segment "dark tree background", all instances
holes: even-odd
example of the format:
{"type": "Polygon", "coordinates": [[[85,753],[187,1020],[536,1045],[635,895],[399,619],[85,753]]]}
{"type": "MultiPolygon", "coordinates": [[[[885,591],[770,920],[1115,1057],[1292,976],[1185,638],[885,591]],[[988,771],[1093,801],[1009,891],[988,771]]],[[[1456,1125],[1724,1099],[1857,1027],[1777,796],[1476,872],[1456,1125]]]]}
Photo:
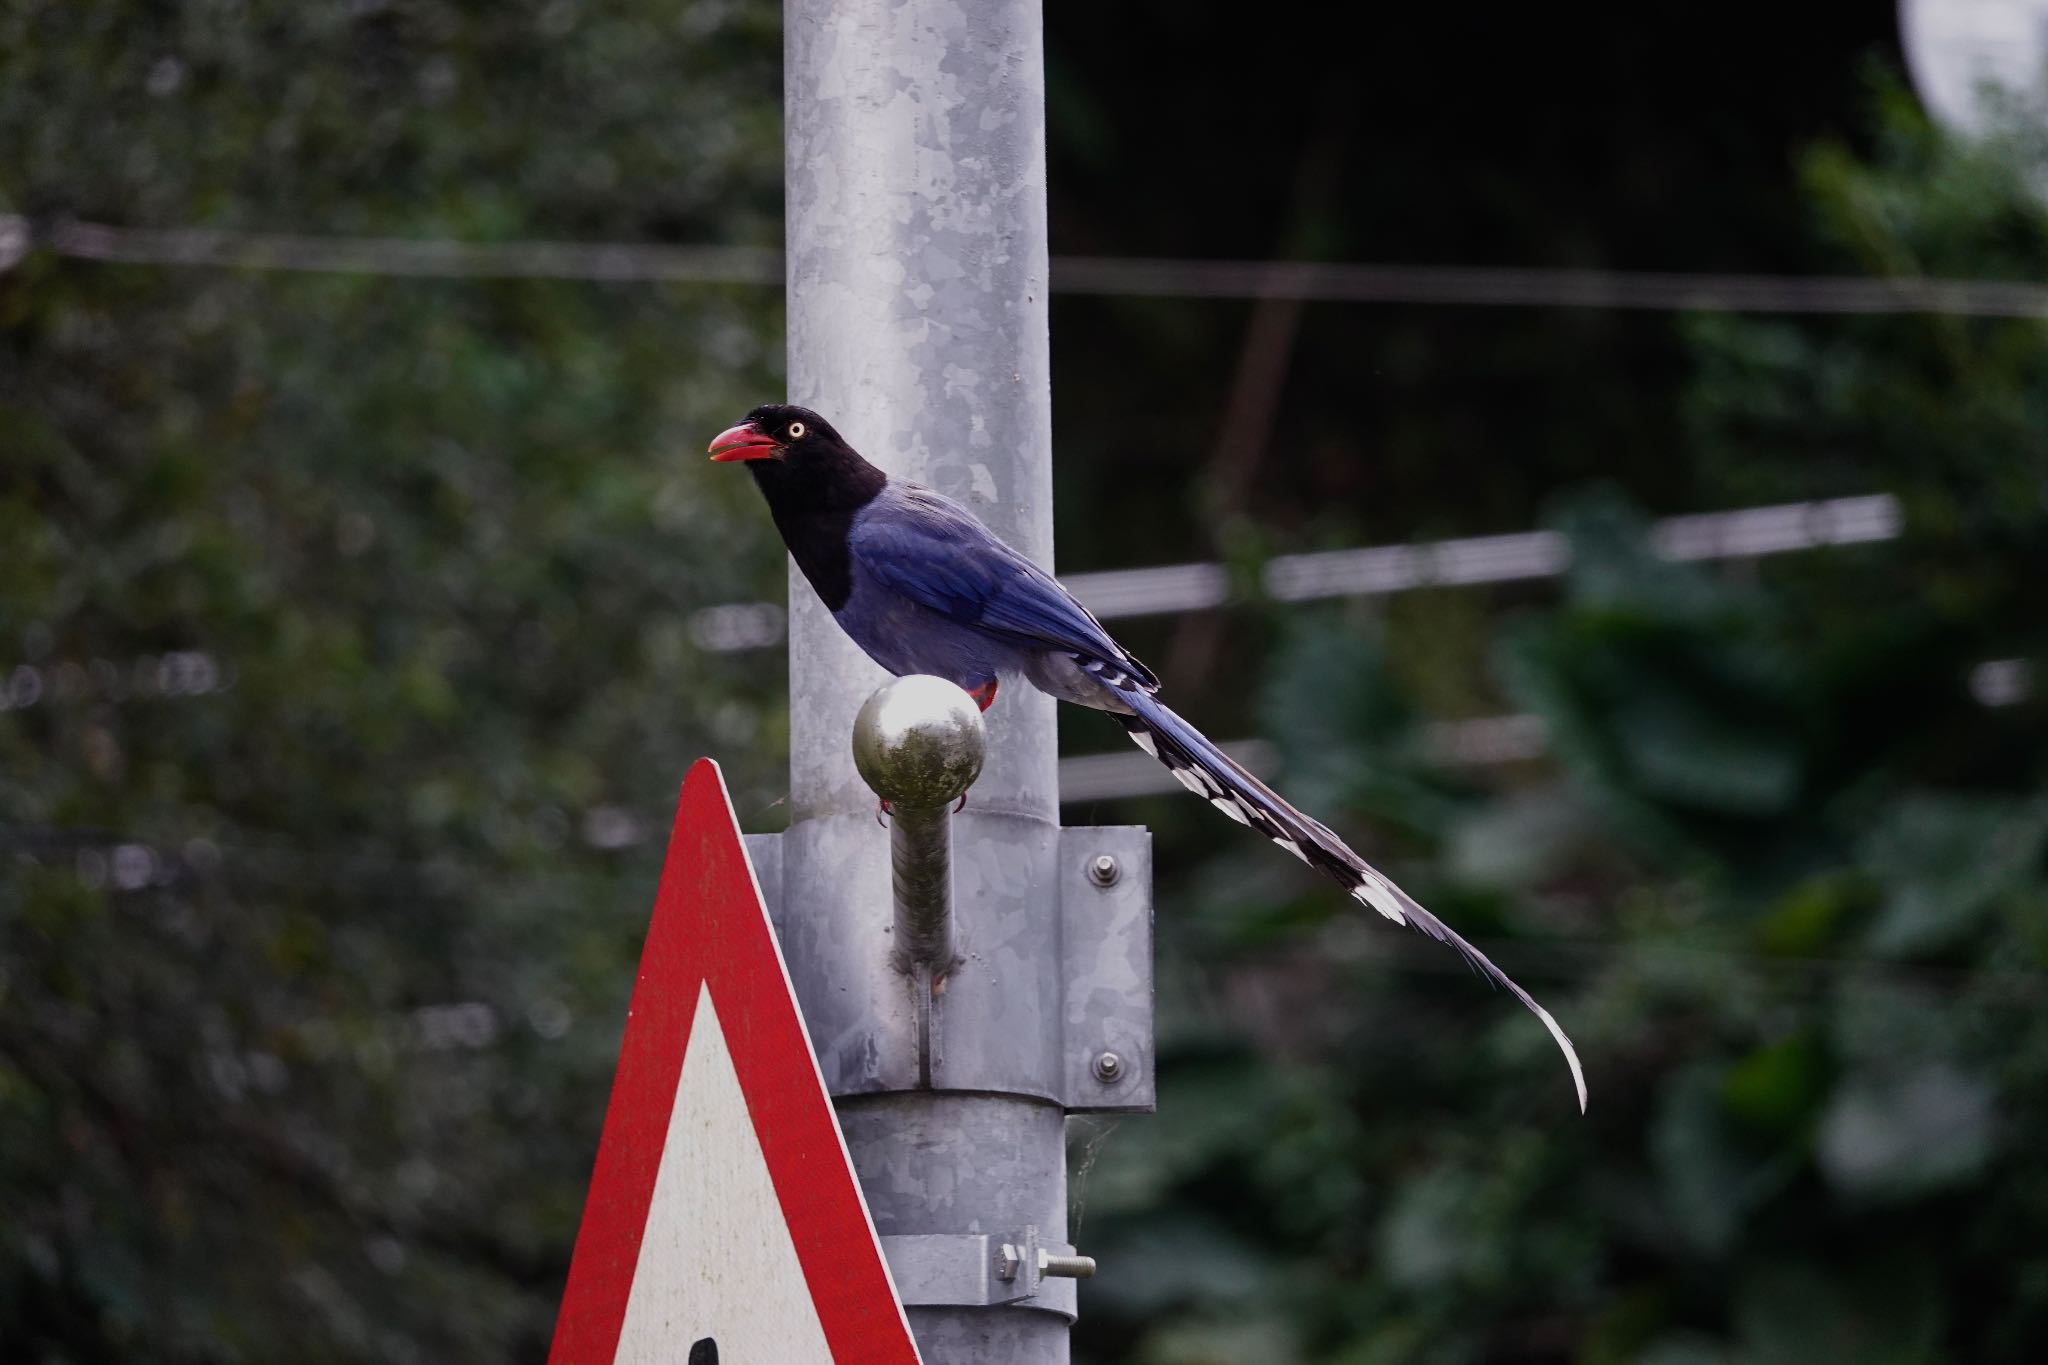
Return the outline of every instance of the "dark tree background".
{"type": "MultiPolygon", "coordinates": [[[[2048,563],[2048,332],[2039,320],[1831,319],[1060,296],[1053,311],[1061,564],[1070,571],[1223,557],[1245,590],[1226,611],[1120,628],[1211,733],[1272,739],[1283,780],[1544,998],[1586,1054],[1594,1106],[1581,1121],[1543,1032],[1434,945],[1389,931],[1185,798],[1069,807],[1069,820],[1146,820],[1161,834],[1162,1112],[1074,1128],[1076,1238],[1104,1264],[1085,1292],[1076,1356],[1153,1365],[1518,1361],[1727,1365],[2034,1361],[2048,1340],[2047,718],[2031,687],[2048,563]],[[1274,552],[1532,527],[1569,534],[1575,567],[1563,583],[1422,592],[1312,610],[1259,600],[1256,567],[1274,552]],[[1663,563],[1644,544],[1650,515],[1883,490],[1905,511],[1897,541],[1716,568],[1663,563]],[[1539,717],[1549,748],[1514,764],[1448,767],[1425,741],[1429,723],[1513,712],[1539,717]]],[[[781,592],[781,553],[748,485],[702,464],[703,439],[781,383],[780,298],[760,287],[397,278],[84,263],[47,246],[62,219],[321,234],[775,245],[779,238],[779,16],[767,3],[0,5],[0,207],[40,234],[0,277],[0,1359],[41,1362],[538,1361],[553,1318],[676,779],[697,753],[725,760],[744,819],[775,828],[783,789],[779,655],[707,650],[693,613],[781,592]]],[[[1964,147],[1933,133],[1899,83],[1892,4],[1576,13],[1151,3],[1047,14],[1054,251],[1079,254],[2041,279],[2048,263],[2038,130],[1964,147]]],[[[1068,748],[1108,750],[1115,731],[1075,717],[1068,748]]]]}

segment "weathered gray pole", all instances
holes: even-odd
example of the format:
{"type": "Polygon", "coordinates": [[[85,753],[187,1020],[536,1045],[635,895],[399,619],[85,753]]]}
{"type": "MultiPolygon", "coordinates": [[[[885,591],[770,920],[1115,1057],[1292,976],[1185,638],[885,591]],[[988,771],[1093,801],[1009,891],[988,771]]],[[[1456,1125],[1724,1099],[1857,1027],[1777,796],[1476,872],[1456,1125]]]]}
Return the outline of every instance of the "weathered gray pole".
{"type": "MultiPolygon", "coordinates": [[[[934,487],[967,503],[999,536],[1049,569],[1053,561],[1042,30],[1039,0],[785,0],[788,382],[791,401],[817,408],[862,452],[890,473],[934,487]]],[[[790,624],[793,814],[798,819],[872,814],[873,799],[845,754],[855,710],[884,676],[841,634],[792,567],[790,624]]],[[[1057,819],[1053,702],[1027,689],[1003,695],[988,768],[976,786],[976,807],[1051,822],[1057,819]]]]}
{"type": "MultiPolygon", "coordinates": [[[[1051,549],[1042,28],[1038,0],[786,0],[785,53],[789,396],[820,411],[891,475],[923,482],[964,500],[1003,538],[1047,564],[1051,549]]],[[[850,1007],[838,1022],[858,1054],[825,1072],[879,1233],[925,1235],[1034,1226],[1049,1240],[1065,1239],[1064,1116],[1056,1102],[1005,1094],[999,1077],[977,1096],[920,1091],[915,1009],[879,935],[893,906],[887,842],[875,829],[875,801],[849,755],[855,711],[885,676],[845,639],[806,585],[791,571],[791,830],[785,841],[784,888],[807,924],[841,931],[789,946],[793,973],[826,972],[850,1007]]],[[[1049,845],[1057,806],[1052,702],[1028,693],[1002,696],[987,763],[957,835],[957,879],[999,877],[1022,894],[1049,845]],[[1036,824],[1035,839],[976,825],[1036,824]]],[[[1054,1313],[910,1305],[909,1314],[927,1361],[1066,1361],[1067,1322],[1054,1313]]],[[[1010,967],[1051,975],[1058,963],[1025,944],[1010,967]]],[[[821,1055],[832,1049],[825,1020],[810,1023],[821,1055]]],[[[962,923],[963,947],[995,949],[962,923]]]]}
{"type": "MultiPolygon", "coordinates": [[[[1146,1109],[1151,1101],[1148,847],[1141,832],[1058,829],[1053,702],[1025,686],[1005,687],[987,718],[987,763],[952,828],[952,967],[916,971],[917,944],[897,943],[889,840],[851,754],[856,712],[886,678],[838,630],[801,576],[790,577],[791,829],[777,841],[754,840],[799,998],[871,1210],[927,1365],[1064,1363],[1080,1264],[1066,1244],[1065,1112],[1080,1108],[1146,1109]],[[1122,858],[1131,883],[1089,882],[1089,858],[1122,858]]],[[[1042,24],[1037,0],[785,0],[789,398],[819,411],[889,475],[926,483],[965,502],[1005,539],[1050,568],[1051,534],[1042,24]]],[[[922,823],[905,847],[940,837],[922,823]]]]}

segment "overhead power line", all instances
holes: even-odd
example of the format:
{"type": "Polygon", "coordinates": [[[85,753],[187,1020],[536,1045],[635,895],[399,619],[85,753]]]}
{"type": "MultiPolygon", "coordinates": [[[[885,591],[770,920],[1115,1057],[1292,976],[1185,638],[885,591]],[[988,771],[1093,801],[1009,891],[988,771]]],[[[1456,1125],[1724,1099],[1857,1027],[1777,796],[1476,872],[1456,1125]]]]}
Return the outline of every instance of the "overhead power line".
{"type": "MultiPolygon", "coordinates": [[[[606,281],[781,284],[783,254],[770,248],[609,243],[528,242],[482,243],[445,240],[248,233],[211,229],[140,229],[67,221],[43,232],[35,239],[64,256],[115,263],[431,277],[506,277],[606,281]]],[[[0,245],[9,239],[4,222],[0,222],[0,245]]]]}
{"type": "MultiPolygon", "coordinates": [[[[1073,295],[1215,299],[1289,298],[1320,302],[1815,314],[1929,314],[2016,318],[2048,317],[2048,286],[2032,282],[1904,277],[1813,276],[1619,271],[1579,269],[1055,256],[1051,263],[1051,289],[1073,295]]],[[[34,228],[20,215],[0,215],[0,269],[8,268],[34,244],[74,258],[130,264],[458,278],[515,278],[778,285],[784,280],[783,254],[766,247],[539,241],[491,242],[244,232],[209,228],[137,228],[68,220],[34,228]]]]}
{"type": "Polygon", "coordinates": [[[1065,257],[1054,261],[1052,288],[1064,293],[1185,298],[1293,298],[1322,302],[1734,312],[1846,314],[1936,314],[2007,317],[2048,317],[2048,287],[2028,282],[1894,277],[1800,276],[1499,267],[1450,267],[1273,261],[1220,261],[1065,257]]]}

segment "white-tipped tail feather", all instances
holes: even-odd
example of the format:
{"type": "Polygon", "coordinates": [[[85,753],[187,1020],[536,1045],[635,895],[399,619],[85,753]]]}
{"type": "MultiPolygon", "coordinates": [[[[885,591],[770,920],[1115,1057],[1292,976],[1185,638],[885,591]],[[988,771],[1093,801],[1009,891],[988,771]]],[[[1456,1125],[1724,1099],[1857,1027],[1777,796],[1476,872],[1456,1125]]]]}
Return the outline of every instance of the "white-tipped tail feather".
{"type": "Polygon", "coordinates": [[[1589,1098],[1582,1068],[1571,1041],[1549,1013],[1486,956],[1368,864],[1331,831],[1290,804],[1152,696],[1133,688],[1121,690],[1120,699],[1131,707],[1132,715],[1117,714],[1136,744],[1163,763],[1182,784],[1238,822],[1247,825],[1340,883],[1357,901],[1397,924],[1407,925],[1455,949],[1479,973],[1507,990],[1539,1019],[1563,1053],[1571,1073],[1582,1113],[1589,1098]]]}

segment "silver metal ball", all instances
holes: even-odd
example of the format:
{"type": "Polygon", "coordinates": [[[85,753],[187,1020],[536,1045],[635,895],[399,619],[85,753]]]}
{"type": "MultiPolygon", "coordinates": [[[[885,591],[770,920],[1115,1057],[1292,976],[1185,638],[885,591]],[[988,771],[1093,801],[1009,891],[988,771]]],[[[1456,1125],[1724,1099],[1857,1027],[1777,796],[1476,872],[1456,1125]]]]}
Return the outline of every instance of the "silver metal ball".
{"type": "Polygon", "coordinates": [[[986,735],[982,713],[968,693],[947,680],[927,675],[907,675],[883,685],[863,704],[853,725],[852,754],[863,780],[885,801],[905,807],[934,807],[954,802],[977,779],[985,759],[986,735]]]}

